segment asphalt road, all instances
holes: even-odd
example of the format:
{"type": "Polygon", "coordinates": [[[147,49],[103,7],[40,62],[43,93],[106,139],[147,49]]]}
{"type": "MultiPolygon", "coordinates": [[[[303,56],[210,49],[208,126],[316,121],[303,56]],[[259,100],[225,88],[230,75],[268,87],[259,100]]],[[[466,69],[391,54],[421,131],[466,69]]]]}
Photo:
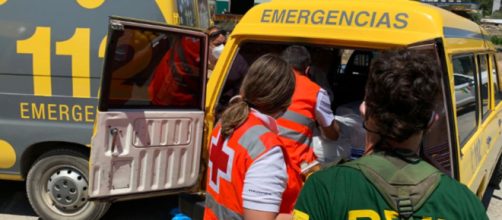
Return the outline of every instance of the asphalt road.
{"type": "MultiPolygon", "coordinates": [[[[487,190],[486,194],[491,195],[489,200],[483,202],[488,202],[489,204],[487,211],[489,218],[493,220],[497,220],[502,219],[502,190],[497,190],[489,189],[491,190],[487,190]]],[[[498,185],[502,188],[502,184],[498,185]]]]}
{"type": "MultiPolygon", "coordinates": [[[[170,212],[172,208],[177,207],[177,196],[166,196],[160,197],[112,203],[113,204],[107,213],[102,219],[109,220],[145,219],[146,220],[166,220],[171,219],[170,212]]],[[[24,182],[6,181],[0,181],[0,220],[35,220],[39,219],[31,207],[26,195],[24,182]]]]}
{"type": "MultiPolygon", "coordinates": [[[[160,197],[130,201],[120,202],[114,203],[103,219],[108,220],[147,219],[155,220],[160,219],[164,220],[171,219],[171,217],[169,213],[172,208],[176,206],[177,198],[172,196],[168,196],[164,197],[160,197]]],[[[31,208],[25,192],[24,182],[0,181],[0,220],[35,220],[39,219],[31,208]]],[[[490,219],[495,220],[502,219],[502,190],[488,190],[486,194],[491,195],[488,200],[489,204],[487,212],[490,219]]]]}

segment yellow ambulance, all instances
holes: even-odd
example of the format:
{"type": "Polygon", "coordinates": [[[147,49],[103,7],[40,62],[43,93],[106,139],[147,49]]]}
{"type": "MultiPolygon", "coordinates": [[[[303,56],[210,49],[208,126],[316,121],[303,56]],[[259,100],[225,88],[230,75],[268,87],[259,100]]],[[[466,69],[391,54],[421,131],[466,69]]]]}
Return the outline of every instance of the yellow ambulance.
{"type": "Polygon", "coordinates": [[[496,61],[496,52],[487,35],[476,23],[434,6],[414,1],[402,0],[337,0],[297,1],[275,0],[254,7],[242,17],[230,36],[211,76],[207,78],[208,37],[203,31],[151,22],[119,18],[111,18],[108,46],[104,64],[98,116],[91,148],[90,181],[90,198],[105,200],[140,197],[146,194],[189,192],[200,192],[203,184],[209,135],[229,97],[236,94],[235,87],[239,85],[239,76],[259,56],[266,53],[279,53],[289,45],[299,44],[308,48],[320,83],[326,89],[333,93],[333,110],[350,103],[360,103],[364,97],[364,88],[371,62],[383,50],[402,47],[427,53],[436,59],[441,71],[438,77],[442,84],[440,97],[430,97],[437,100],[435,111],[439,114],[439,119],[424,138],[422,155],[439,169],[465,184],[481,198],[492,178],[492,183],[499,184],[501,174],[500,159],[502,140],[502,76],[496,61]],[[154,93],[158,79],[163,79],[165,92],[160,93],[164,100],[159,100],[159,93],[154,93]],[[173,68],[181,69],[184,75],[171,74],[173,68]],[[136,42],[146,40],[151,43],[136,47],[136,42]]]}
{"type": "Polygon", "coordinates": [[[493,175],[496,185],[500,181],[501,167],[497,162],[500,158],[502,141],[502,74],[498,69],[495,55],[496,51],[485,32],[475,23],[440,8],[414,1],[402,0],[382,0],[362,1],[340,0],[296,1],[277,0],[257,5],[244,15],[231,34],[211,76],[207,77],[208,36],[202,31],[157,23],[112,17],[102,80],[98,118],[92,143],[90,171],[90,198],[110,200],[158,193],[199,192],[204,184],[206,148],[211,131],[222,109],[232,94],[230,89],[240,82],[234,79],[240,69],[245,68],[261,55],[268,53],[279,53],[289,45],[298,44],[306,46],[312,54],[312,65],[324,79],[324,88],[333,92],[333,108],[352,102],[360,103],[364,96],[364,88],[371,62],[382,50],[404,47],[434,56],[442,72],[437,76],[442,82],[441,94],[436,104],[440,118],[424,138],[422,154],[439,169],[465,184],[481,198],[493,175]],[[158,100],[152,92],[159,74],[170,74],[162,68],[189,68],[189,76],[164,76],[178,79],[164,81],[164,86],[169,88],[186,87],[191,89],[172,89],[164,102],[158,100]],[[132,46],[146,35],[151,44],[135,50],[123,49],[132,46]],[[122,61],[125,54],[132,58],[126,62],[122,61]],[[124,90],[123,85],[134,85],[124,90]]]}

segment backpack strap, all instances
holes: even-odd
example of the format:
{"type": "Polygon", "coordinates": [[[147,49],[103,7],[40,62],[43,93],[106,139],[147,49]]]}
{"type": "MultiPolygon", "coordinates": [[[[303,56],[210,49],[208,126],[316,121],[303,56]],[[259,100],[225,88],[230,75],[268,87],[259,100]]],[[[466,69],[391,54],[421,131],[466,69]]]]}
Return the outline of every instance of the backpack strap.
{"type": "Polygon", "coordinates": [[[424,203],[436,188],[440,181],[442,173],[438,170],[426,162],[422,160],[417,156],[403,158],[383,152],[377,152],[372,154],[350,162],[340,165],[341,166],[351,167],[360,170],[363,174],[378,190],[383,196],[387,202],[394,210],[398,212],[400,219],[412,219],[413,214],[422,207],[424,203]]]}

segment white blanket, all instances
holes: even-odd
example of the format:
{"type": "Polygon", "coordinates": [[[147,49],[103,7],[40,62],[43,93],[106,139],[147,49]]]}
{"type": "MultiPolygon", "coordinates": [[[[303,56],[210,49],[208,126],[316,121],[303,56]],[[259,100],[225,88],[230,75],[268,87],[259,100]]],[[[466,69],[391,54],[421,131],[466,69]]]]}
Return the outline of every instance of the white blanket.
{"type": "Polygon", "coordinates": [[[340,160],[349,160],[360,156],[364,150],[365,142],[365,131],[362,125],[363,121],[359,111],[359,106],[360,102],[352,102],[338,107],[336,113],[335,119],[340,127],[340,135],[336,142],[322,137],[322,136],[318,130],[314,131],[313,144],[315,154],[319,163],[324,164],[332,164],[340,162],[340,160]]]}

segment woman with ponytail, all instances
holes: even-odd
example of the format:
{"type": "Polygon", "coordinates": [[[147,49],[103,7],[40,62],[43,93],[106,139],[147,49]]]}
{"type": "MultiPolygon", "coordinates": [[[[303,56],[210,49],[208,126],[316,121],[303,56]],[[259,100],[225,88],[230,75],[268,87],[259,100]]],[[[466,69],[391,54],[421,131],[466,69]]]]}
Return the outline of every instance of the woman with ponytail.
{"type": "Polygon", "coordinates": [[[292,67],[278,56],[271,54],[265,54],[256,60],[250,67],[243,81],[239,95],[230,100],[230,105],[223,113],[219,122],[213,131],[209,148],[209,159],[208,163],[206,205],[204,219],[274,219],[288,216],[292,209],[300,188],[301,184],[297,171],[291,170],[289,160],[278,137],[278,131],[275,119],[284,113],[291,101],[295,85],[295,80],[292,67]]]}

